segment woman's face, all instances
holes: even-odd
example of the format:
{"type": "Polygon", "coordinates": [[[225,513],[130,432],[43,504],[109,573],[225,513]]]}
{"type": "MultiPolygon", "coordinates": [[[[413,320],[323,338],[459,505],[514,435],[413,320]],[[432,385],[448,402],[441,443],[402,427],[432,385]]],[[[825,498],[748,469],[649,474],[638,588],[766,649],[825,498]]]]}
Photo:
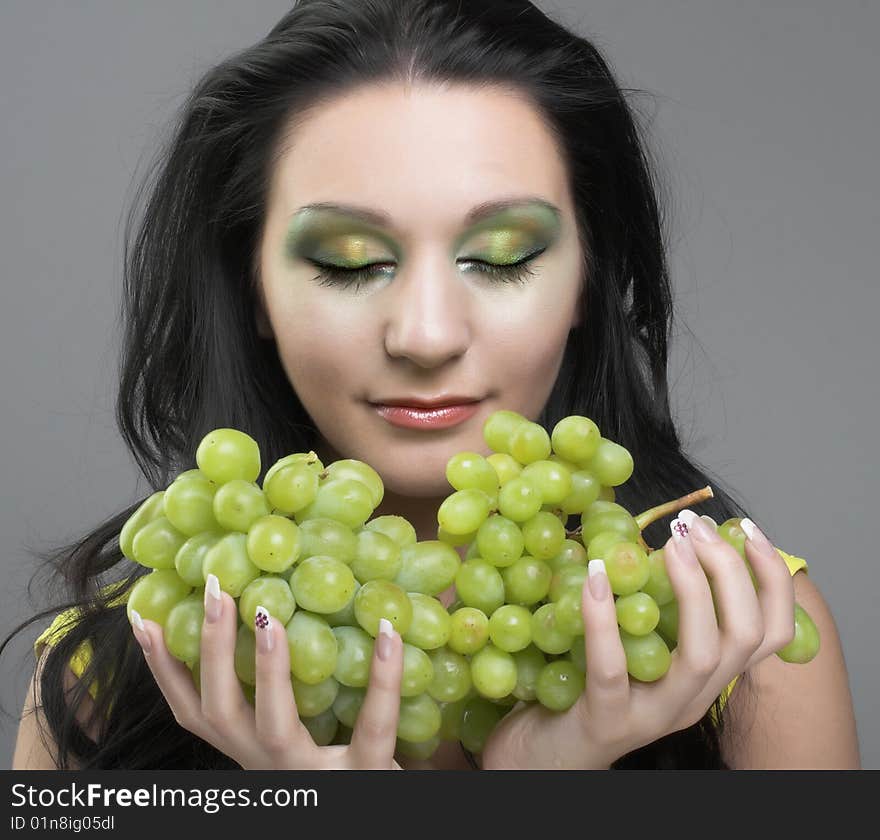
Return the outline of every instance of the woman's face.
{"type": "Polygon", "coordinates": [[[482,437],[482,423],[495,409],[513,409],[534,420],[540,413],[556,380],[569,332],[577,323],[582,260],[565,168],[550,134],[531,105],[502,88],[438,87],[371,84],[320,107],[289,133],[274,171],[259,258],[260,291],[265,311],[256,313],[261,336],[275,339],[280,360],[301,402],[319,430],[326,457],[363,459],[380,472],[388,490],[409,497],[445,496],[450,491],[444,475],[447,459],[460,450],[490,453],[482,437]],[[389,424],[371,403],[410,397],[433,398],[447,393],[481,399],[472,417],[447,429],[408,429],[389,424]],[[364,277],[327,282],[314,262],[350,268],[374,265],[364,277]],[[538,252],[526,265],[531,274],[493,273],[482,264],[512,264],[538,252]],[[303,208],[320,202],[370,211],[370,220],[340,209],[303,208]],[[514,203],[471,216],[488,202],[514,203]]]}

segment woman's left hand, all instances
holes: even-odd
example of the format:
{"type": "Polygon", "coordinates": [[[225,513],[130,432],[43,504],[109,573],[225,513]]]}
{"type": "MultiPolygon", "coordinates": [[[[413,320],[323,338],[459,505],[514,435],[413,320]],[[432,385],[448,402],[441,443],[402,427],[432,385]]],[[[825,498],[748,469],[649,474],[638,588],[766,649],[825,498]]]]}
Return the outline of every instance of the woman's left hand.
{"type": "Polygon", "coordinates": [[[668,672],[653,684],[629,679],[624,649],[620,640],[614,599],[604,572],[590,575],[583,588],[582,603],[587,668],[585,690],[574,705],[564,713],[551,712],[537,703],[519,706],[506,715],[488,738],[482,754],[483,769],[608,769],[612,763],[633,750],[697,723],[735,676],[790,643],[794,633],[794,589],[790,572],[781,556],[756,528],[755,539],[745,540],[746,556],[757,580],[757,591],[739,553],[692,512],[683,511],[679,518],[691,524],[685,537],[674,532],[663,548],[666,567],[679,607],[679,634],[668,672]]]}

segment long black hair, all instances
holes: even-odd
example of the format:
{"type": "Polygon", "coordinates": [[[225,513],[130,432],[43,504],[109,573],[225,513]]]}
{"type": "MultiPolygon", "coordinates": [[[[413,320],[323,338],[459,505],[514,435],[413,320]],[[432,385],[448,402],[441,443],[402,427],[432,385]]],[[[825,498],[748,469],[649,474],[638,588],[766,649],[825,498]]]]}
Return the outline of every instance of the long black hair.
{"type": "MultiPolygon", "coordinates": [[[[538,421],[547,428],[572,413],[592,417],[605,435],[628,448],[636,461],[633,476],[617,489],[617,500],[636,513],[711,483],[715,496],[699,507],[718,521],[747,514],[720,482],[684,453],[671,413],[667,377],[667,343],[672,324],[672,300],[666,252],[663,188],[637,111],[597,47],[522,0],[301,0],[258,43],[231,56],[203,76],[181,109],[171,135],[136,194],[126,225],[122,315],[124,326],[116,415],[120,432],[154,492],[194,464],[194,452],[205,433],[217,427],[242,428],[258,440],[266,465],[287,453],[315,448],[319,435],[282,368],[274,343],[258,336],[254,314],[257,303],[256,264],[270,177],[283,133],[297,119],[354,86],[387,81],[506,86],[524,94],[541,115],[565,158],[583,256],[582,322],[570,334],[558,379],[538,421]]],[[[118,532],[141,498],[74,543],[42,555],[51,580],[63,585],[67,596],[16,628],[3,644],[32,622],[76,604],[83,617],[47,654],[40,683],[44,713],[63,769],[73,760],[83,768],[237,768],[237,763],[177,725],[130,631],[124,606],[114,606],[101,587],[113,580],[132,582],[147,571],[121,556],[118,532]],[[88,738],[73,715],[93,678],[101,685],[93,719],[102,726],[97,744],[88,738]],[[70,656],[86,640],[93,649],[89,666],[73,694],[65,697],[62,678],[70,656]]],[[[719,733],[724,720],[707,714],[702,721],[619,759],[613,767],[723,768],[719,733]]],[[[662,545],[669,535],[667,517],[644,530],[647,544],[662,545]]]]}

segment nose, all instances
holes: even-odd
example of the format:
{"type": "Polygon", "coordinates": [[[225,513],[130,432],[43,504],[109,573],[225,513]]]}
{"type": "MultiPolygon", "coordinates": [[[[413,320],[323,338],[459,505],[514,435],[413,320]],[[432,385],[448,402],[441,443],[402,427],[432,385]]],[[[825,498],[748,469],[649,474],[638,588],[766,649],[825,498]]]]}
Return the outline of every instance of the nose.
{"type": "Polygon", "coordinates": [[[433,368],[464,354],[470,345],[472,337],[470,292],[465,275],[442,254],[419,256],[414,254],[397,272],[389,289],[388,306],[384,328],[384,340],[386,351],[392,358],[404,358],[423,368],[433,368]]]}

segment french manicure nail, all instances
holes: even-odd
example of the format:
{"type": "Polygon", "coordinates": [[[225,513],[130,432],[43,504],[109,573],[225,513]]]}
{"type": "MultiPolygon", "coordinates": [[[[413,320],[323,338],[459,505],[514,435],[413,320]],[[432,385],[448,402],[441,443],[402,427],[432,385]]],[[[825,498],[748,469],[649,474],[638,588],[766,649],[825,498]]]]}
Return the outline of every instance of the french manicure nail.
{"type": "Polygon", "coordinates": [[[755,524],[750,518],[743,518],[740,523],[740,526],[745,533],[747,537],[759,550],[763,550],[766,554],[774,550],[773,546],[760,529],[755,524]]]}
{"type": "Polygon", "coordinates": [[[721,537],[694,512],[688,509],[684,509],[678,513],[678,518],[684,521],[688,528],[691,535],[698,540],[706,542],[717,542],[721,541],[721,537]]]}
{"type": "Polygon", "coordinates": [[[678,517],[676,517],[670,524],[670,528],[673,539],[678,544],[684,541],[689,536],[689,529],[687,523],[678,517]]]}
{"type": "Polygon", "coordinates": [[[696,556],[695,550],[689,538],[690,530],[686,522],[679,517],[677,517],[670,523],[670,527],[677,554],[686,564],[693,565],[698,565],[699,562],[696,556]]]}
{"type": "Polygon", "coordinates": [[[135,637],[146,656],[151,652],[151,643],[144,624],[140,615],[135,609],[130,609],[130,618],[133,628],[135,637]]]}
{"type": "Polygon", "coordinates": [[[273,637],[270,613],[263,606],[258,605],[255,612],[254,624],[257,649],[262,653],[268,653],[272,651],[273,645],[273,637]]]}
{"type": "Polygon", "coordinates": [[[376,640],[378,656],[380,660],[387,661],[391,655],[393,640],[393,626],[391,622],[385,618],[381,618],[379,622],[378,635],[376,640]]]}
{"type": "Polygon", "coordinates": [[[206,579],[204,598],[205,615],[208,622],[213,623],[219,619],[222,608],[221,593],[218,578],[213,574],[209,574],[206,579]]]}
{"type": "Polygon", "coordinates": [[[608,595],[610,591],[610,584],[607,575],[606,567],[602,558],[594,558],[588,562],[588,575],[590,592],[595,600],[604,600],[608,595]]]}

